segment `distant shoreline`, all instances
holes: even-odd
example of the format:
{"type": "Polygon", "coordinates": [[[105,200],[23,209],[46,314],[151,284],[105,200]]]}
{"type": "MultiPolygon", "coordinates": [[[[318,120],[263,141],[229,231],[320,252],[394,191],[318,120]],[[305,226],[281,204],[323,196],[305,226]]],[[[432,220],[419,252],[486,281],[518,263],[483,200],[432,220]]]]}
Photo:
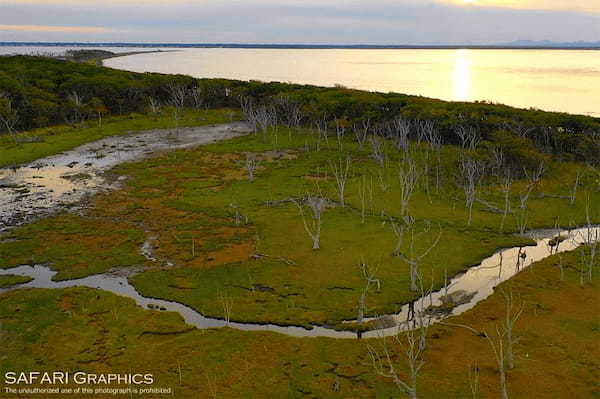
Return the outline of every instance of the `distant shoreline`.
{"type": "Polygon", "coordinates": [[[385,49],[396,50],[406,49],[413,50],[433,50],[437,49],[442,50],[470,49],[485,50],[600,50],[600,46],[579,46],[571,45],[567,46],[561,45],[554,46],[550,45],[537,46],[517,45],[472,45],[468,44],[460,45],[316,45],[294,44],[246,44],[224,43],[187,44],[175,43],[94,43],[72,42],[57,43],[49,42],[0,42],[0,47],[79,47],[84,48],[89,47],[100,48],[104,47],[153,48],[171,48],[175,49],[190,48],[197,48],[212,49],[216,48],[239,49],[326,49],[387,50],[385,49]]]}
{"type": "Polygon", "coordinates": [[[83,48],[79,49],[74,49],[68,50],[63,54],[50,54],[46,56],[60,60],[84,63],[94,62],[96,65],[103,66],[103,61],[114,58],[143,54],[176,52],[179,50],[166,50],[160,49],[154,50],[132,51],[117,53],[103,49],[93,48],[83,48]]]}

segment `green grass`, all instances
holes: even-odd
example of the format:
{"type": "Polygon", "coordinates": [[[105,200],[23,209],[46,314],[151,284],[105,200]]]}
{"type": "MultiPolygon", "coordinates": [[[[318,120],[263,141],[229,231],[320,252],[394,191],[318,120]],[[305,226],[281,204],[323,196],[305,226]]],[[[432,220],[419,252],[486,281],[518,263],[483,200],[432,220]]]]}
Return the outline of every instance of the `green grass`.
{"type": "MultiPolygon", "coordinates": [[[[381,283],[381,290],[371,290],[367,300],[369,315],[390,313],[417,295],[409,289],[409,269],[407,263],[392,255],[397,242],[390,222],[399,218],[400,195],[396,168],[402,156],[388,144],[386,167],[379,169],[367,149],[345,139],[342,153],[333,137],[321,144],[321,151],[315,151],[316,138],[308,131],[291,132],[281,128],[266,135],[251,135],[190,150],[178,151],[116,167],[112,172],[129,176],[128,186],[123,190],[97,197],[93,207],[84,216],[64,215],[13,231],[10,236],[18,240],[0,245],[1,267],[13,266],[30,260],[49,264],[59,272],[58,279],[79,277],[104,271],[111,267],[148,265],[139,253],[139,246],[149,236],[155,237],[155,255],[162,265],[168,261],[176,265],[172,268],[156,268],[137,275],[131,281],[143,295],[178,300],[212,317],[224,317],[221,297],[225,294],[233,299],[232,319],[238,321],[274,323],[287,325],[336,324],[342,320],[354,318],[365,281],[359,265],[366,261],[381,283]],[[321,250],[314,252],[296,206],[283,200],[302,197],[310,191],[337,200],[330,161],[349,154],[352,162],[347,191],[347,206],[328,208],[323,215],[321,250]],[[245,152],[255,152],[262,158],[255,182],[248,182],[244,169],[245,152]],[[363,181],[368,183],[364,224],[361,217],[362,204],[358,192],[363,181]],[[232,204],[248,219],[249,225],[234,225],[232,204]],[[282,159],[270,159],[273,150],[286,150],[282,159]],[[250,257],[255,253],[268,256],[257,259],[250,257]]],[[[505,221],[504,232],[500,232],[502,216],[476,204],[469,226],[462,192],[455,187],[457,148],[446,145],[440,153],[442,184],[439,190],[423,178],[409,206],[409,212],[416,220],[415,253],[424,253],[441,230],[441,241],[421,263],[425,286],[442,287],[445,271],[450,277],[475,264],[499,248],[529,244],[529,240],[518,237],[515,216],[511,214],[505,221]]],[[[580,165],[553,163],[528,204],[528,228],[553,227],[558,217],[563,225],[583,223],[585,216],[585,198],[589,193],[591,204],[600,199],[594,182],[585,176],[578,198],[573,205],[565,197],[580,165]]],[[[501,208],[502,198],[498,182],[490,177],[480,189],[479,197],[501,208]]],[[[511,198],[513,209],[518,208],[518,195],[526,182],[515,182],[511,198]]],[[[425,147],[413,144],[417,159],[427,161],[425,147]]],[[[404,254],[410,249],[408,236],[402,248],[404,254]]],[[[592,207],[592,218],[598,220],[598,209],[592,207]]]]}
{"type": "Polygon", "coordinates": [[[115,267],[123,267],[143,265],[146,260],[141,254],[139,249],[145,239],[143,233],[126,224],[94,220],[73,215],[61,215],[45,219],[19,229],[12,233],[13,240],[0,245],[0,268],[13,267],[22,264],[50,264],[59,273],[54,276],[55,280],[75,279],[93,274],[101,273],[115,267]]]}
{"type": "MultiPolygon", "coordinates": [[[[319,397],[332,398],[365,397],[389,398],[403,396],[390,380],[374,374],[366,344],[380,349],[380,342],[321,338],[293,338],[270,332],[245,332],[228,329],[198,330],[186,326],[178,315],[140,308],[131,300],[104,292],[85,288],[72,288],[63,290],[18,290],[0,295],[0,373],[15,370],[76,370],[91,373],[126,373],[131,371],[154,374],[155,387],[172,387],[176,398],[212,398],[214,393],[221,398],[258,397],[319,397]]],[[[577,251],[562,255],[567,277],[562,282],[557,266],[559,256],[547,259],[502,285],[500,289],[512,289],[516,299],[525,301],[525,311],[514,330],[520,339],[515,348],[516,367],[507,374],[510,398],[578,397],[591,399],[596,393],[600,354],[597,342],[600,335],[597,304],[600,299],[600,291],[597,281],[580,286],[577,271],[579,256],[577,251]]],[[[498,397],[498,374],[488,340],[461,328],[436,325],[429,329],[423,369],[418,381],[419,397],[430,399],[470,398],[468,371],[475,363],[479,368],[480,396],[498,397]]],[[[502,319],[504,307],[502,294],[497,292],[474,309],[447,321],[468,325],[480,331],[492,331],[502,319]]],[[[403,348],[389,341],[392,359],[401,377],[406,378],[406,367],[402,354],[403,348]]]]}
{"type": "MultiPolygon", "coordinates": [[[[59,272],[57,279],[82,277],[117,267],[149,267],[130,280],[143,295],[176,300],[211,316],[223,317],[223,295],[232,301],[232,320],[298,325],[333,324],[356,316],[358,299],[365,283],[358,264],[367,261],[381,282],[381,290],[371,289],[367,298],[368,314],[389,313],[416,295],[409,290],[408,265],[391,254],[396,244],[390,221],[399,219],[399,193],[395,168],[401,156],[388,147],[388,166],[379,172],[368,151],[347,140],[343,146],[353,159],[347,190],[347,208],[331,207],[323,213],[322,249],[314,252],[296,206],[282,200],[301,197],[309,192],[337,199],[329,162],[341,155],[332,139],[316,153],[314,136],[304,131],[289,136],[284,128],[265,137],[252,135],[118,166],[112,172],[129,176],[125,189],[96,196],[90,209],[81,214],[61,214],[11,231],[0,238],[0,268],[44,262],[59,272]],[[244,169],[245,152],[261,153],[264,159],[273,150],[285,149],[289,159],[262,160],[254,182],[247,181],[244,169]],[[148,262],[139,252],[140,245],[151,236],[158,263],[148,262]],[[369,187],[363,224],[358,191],[364,175],[369,187]],[[233,204],[248,220],[248,224],[235,225],[233,204]]],[[[37,290],[16,290],[0,295],[0,371],[38,369],[74,369],[92,372],[153,372],[158,386],[175,388],[175,397],[255,397],[397,397],[400,393],[391,381],[374,373],[364,341],[325,339],[299,339],[273,333],[190,329],[177,315],[139,308],[131,300],[91,289],[37,290]]],[[[561,254],[567,277],[561,282],[557,256],[546,259],[502,285],[500,289],[510,288],[526,303],[526,311],[518,324],[517,367],[508,373],[510,398],[553,397],[592,397],[597,394],[598,360],[598,308],[600,291],[596,280],[579,285],[579,253],[561,254]]],[[[442,151],[443,184],[439,191],[421,184],[410,203],[410,213],[416,220],[416,253],[426,250],[441,229],[440,244],[421,262],[425,282],[440,287],[446,269],[449,277],[480,261],[498,248],[526,244],[531,241],[517,236],[514,215],[507,218],[504,231],[500,231],[501,216],[477,204],[469,226],[463,198],[453,181],[457,148],[447,146],[442,151]]],[[[420,398],[469,398],[468,370],[474,363],[480,366],[481,397],[498,397],[498,376],[488,341],[466,329],[437,325],[430,329],[424,368],[419,380],[420,398]]],[[[586,170],[579,164],[553,163],[528,204],[529,227],[552,227],[558,218],[563,225],[582,223],[585,218],[586,195],[590,195],[591,217],[598,222],[596,181],[586,174],[574,205],[566,197],[577,172],[586,170]]],[[[503,318],[502,294],[496,293],[473,309],[448,321],[491,332],[503,318]]],[[[490,177],[480,189],[479,197],[500,207],[503,200],[498,182],[490,177]]],[[[407,376],[401,347],[393,344],[392,358],[402,376],[407,376]]],[[[525,181],[516,182],[510,200],[515,209],[525,181]]],[[[415,146],[419,159],[425,159],[424,149],[415,146]]]]}
{"type": "Polygon", "coordinates": [[[24,284],[32,280],[31,278],[27,277],[11,275],[3,275],[1,276],[0,277],[0,288],[5,288],[10,287],[15,285],[24,284]]]}
{"type": "MultiPolygon", "coordinates": [[[[101,139],[109,136],[122,135],[134,132],[155,129],[165,129],[174,127],[174,119],[166,113],[161,115],[149,115],[135,114],[109,117],[105,118],[101,126],[95,121],[89,121],[77,126],[65,125],[55,126],[19,133],[19,138],[24,143],[17,145],[6,135],[0,138],[0,168],[21,164],[72,149],[83,144],[101,139]]],[[[235,120],[239,118],[238,111],[226,109],[212,109],[203,111],[188,110],[183,113],[179,122],[179,126],[184,127],[206,125],[229,122],[231,118],[235,120]]]]}

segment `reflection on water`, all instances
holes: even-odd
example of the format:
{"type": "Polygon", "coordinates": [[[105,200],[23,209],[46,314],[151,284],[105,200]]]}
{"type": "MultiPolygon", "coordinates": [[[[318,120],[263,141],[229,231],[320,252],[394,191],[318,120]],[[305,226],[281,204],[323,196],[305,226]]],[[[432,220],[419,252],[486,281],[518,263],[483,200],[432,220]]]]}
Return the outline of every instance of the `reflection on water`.
{"type": "Polygon", "coordinates": [[[0,232],[40,216],[50,213],[79,202],[87,196],[99,190],[116,188],[119,182],[115,185],[105,179],[103,172],[118,164],[142,158],[157,152],[186,148],[233,137],[248,132],[249,128],[243,123],[228,124],[190,128],[183,128],[176,131],[166,129],[122,136],[110,137],[84,145],[63,153],[37,160],[29,164],[13,168],[0,169],[0,232]]]}
{"type": "Polygon", "coordinates": [[[111,67],[140,72],[182,73],[198,77],[290,82],[326,86],[338,84],[357,89],[412,94],[448,100],[469,101],[485,100],[526,108],[532,107],[552,111],[600,115],[598,96],[600,92],[600,51],[587,50],[356,50],[241,49],[184,49],[178,52],[135,55],[107,60],[105,64],[111,67]]]}
{"type": "Polygon", "coordinates": [[[453,79],[454,83],[454,99],[460,101],[465,101],[469,100],[471,79],[471,61],[469,55],[469,50],[458,50],[456,54],[453,79]]]}
{"type": "Polygon", "coordinates": [[[18,288],[36,288],[59,289],[74,287],[86,287],[104,290],[115,294],[133,299],[139,306],[156,310],[176,312],[182,316],[186,323],[201,329],[222,327],[226,326],[244,331],[271,331],[297,337],[372,338],[397,334],[399,330],[417,328],[416,322],[417,318],[425,325],[433,324],[453,315],[458,315],[472,308],[478,303],[491,295],[497,286],[533,264],[553,254],[572,250],[585,243],[597,241],[600,236],[600,227],[590,227],[567,231],[547,230],[530,233],[537,245],[527,247],[518,247],[502,250],[485,259],[478,265],[455,277],[442,289],[424,296],[411,303],[402,306],[397,313],[366,321],[375,321],[379,329],[360,334],[347,331],[338,331],[325,327],[319,326],[309,329],[293,326],[287,327],[270,324],[263,324],[227,322],[221,319],[210,318],[185,305],[175,302],[142,296],[123,275],[124,270],[86,277],[81,279],[56,282],[52,280],[57,273],[44,266],[23,266],[6,270],[0,269],[0,275],[14,275],[31,277],[34,281],[15,287],[0,289],[0,294],[18,288]],[[446,305],[449,297],[455,305],[444,312],[433,311],[446,305]],[[565,239],[556,246],[552,239],[560,235],[565,239]],[[424,317],[415,318],[415,313],[424,317]]]}

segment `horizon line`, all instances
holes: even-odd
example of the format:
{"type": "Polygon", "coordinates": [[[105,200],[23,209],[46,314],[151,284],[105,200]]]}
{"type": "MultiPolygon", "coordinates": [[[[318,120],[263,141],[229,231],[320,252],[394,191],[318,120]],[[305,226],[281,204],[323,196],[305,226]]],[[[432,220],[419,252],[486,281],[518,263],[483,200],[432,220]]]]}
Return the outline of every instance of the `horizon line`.
{"type": "Polygon", "coordinates": [[[600,41],[592,42],[579,41],[575,42],[561,42],[519,40],[509,43],[485,44],[462,43],[452,44],[317,44],[295,43],[188,43],[166,42],[125,42],[119,41],[97,42],[71,41],[52,42],[34,41],[12,41],[0,42],[0,46],[10,47],[29,46],[51,47],[70,46],[83,47],[87,46],[106,47],[149,47],[172,48],[211,48],[286,49],[463,49],[582,49],[600,49],[600,41]]]}

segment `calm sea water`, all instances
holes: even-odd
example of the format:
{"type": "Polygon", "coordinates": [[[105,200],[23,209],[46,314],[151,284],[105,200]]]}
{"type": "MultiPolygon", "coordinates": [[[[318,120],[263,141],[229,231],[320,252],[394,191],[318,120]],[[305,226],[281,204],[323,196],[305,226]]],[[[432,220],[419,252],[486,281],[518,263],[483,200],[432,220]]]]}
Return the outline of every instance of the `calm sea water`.
{"type": "MultiPolygon", "coordinates": [[[[115,68],[139,72],[181,73],[198,77],[287,82],[328,86],[339,84],[352,88],[375,91],[404,93],[457,101],[472,101],[485,100],[520,107],[600,116],[600,51],[572,50],[328,50],[212,49],[182,49],[176,52],[145,54],[116,58],[105,61],[105,65],[115,68]]],[[[114,49],[122,52],[130,49],[114,49]]]]}

